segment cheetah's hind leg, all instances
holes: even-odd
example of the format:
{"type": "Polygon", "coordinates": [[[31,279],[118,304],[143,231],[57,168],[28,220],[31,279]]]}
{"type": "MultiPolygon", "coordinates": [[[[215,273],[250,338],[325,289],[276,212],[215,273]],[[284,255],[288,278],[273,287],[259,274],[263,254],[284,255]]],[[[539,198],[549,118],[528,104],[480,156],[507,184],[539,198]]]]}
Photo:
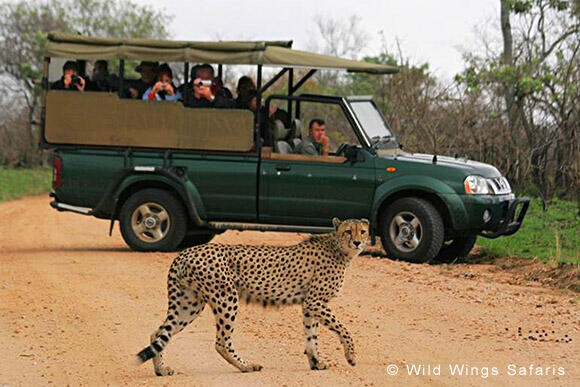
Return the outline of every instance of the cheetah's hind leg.
{"type": "Polygon", "coordinates": [[[238,355],[234,348],[231,336],[234,330],[234,323],[237,315],[239,303],[239,295],[231,280],[226,280],[220,287],[227,291],[215,295],[211,298],[210,303],[216,322],[216,340],[215,347],[217,352],[228,362],[243,372],[252,372],[261,370],[262,366],[258,364],[248,362],[238,355]]]}
{"type": "Polygon", "coordinates": [[[151,336],[151,344],[140,352],[135,359],[140,364],[150,359],[153,359],[155,374],[159,376],[165,376],[172,375],[173,371],[169,366],[165,365],[163,357],[164,350],[170,339],[182,330],[196,318],[201,313],[204,308],[206,303],[201,296],[197,294],[190,289],[183,289],[174,281],[170,280],[168,284],[169,302],[168,310],[166,319],[162,325],[151,336]]]}

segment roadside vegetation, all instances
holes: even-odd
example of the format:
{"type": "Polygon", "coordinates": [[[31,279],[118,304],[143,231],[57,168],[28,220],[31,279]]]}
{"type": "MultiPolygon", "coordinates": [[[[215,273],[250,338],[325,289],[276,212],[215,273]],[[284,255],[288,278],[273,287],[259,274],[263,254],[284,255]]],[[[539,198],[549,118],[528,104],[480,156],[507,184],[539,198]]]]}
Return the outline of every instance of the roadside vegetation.
{"type": "Polygon", "coordinates": [[[0,201],[6,201],[20,198],[24,196],[40,194],[49,192],[51,185],[51,168],[9,169],[0,167],[0,201]]]}
{"type": "Polygon", "coordinates": [[[477,242],[483,249],[483,255],[507,257],[537,258],[544,262],[552,264],[569,263],[580,263],[580,219],[576,214],[576,203],[570,201],[554,200],[544,212],[541,200],[533,199],[522,227],[515,235],[492,240],[483,238],[479,238],[477,242]]]}

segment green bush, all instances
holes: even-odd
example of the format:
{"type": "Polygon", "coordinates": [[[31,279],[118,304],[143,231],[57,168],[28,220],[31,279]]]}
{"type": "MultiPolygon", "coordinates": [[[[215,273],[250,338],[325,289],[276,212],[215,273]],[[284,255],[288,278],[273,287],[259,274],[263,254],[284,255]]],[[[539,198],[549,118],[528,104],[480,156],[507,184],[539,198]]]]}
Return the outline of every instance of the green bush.
{"type": "Polygon", "coordinates": [[[0,201],[13,200],[28,195],[40,194],[49,192],[51,187],[51,168],[14,169],[0,168],[0,201]]]}
{"type": "Polygon", "coordinates": [[[538,258],[546,262],[558,263],[563,262],[580,262],[580,217],[577,215],[578,211],[576,202],[553,200],[551,204],[546,211],[542,211],[542,205],[540,199],[532,199],[528,213],[520,230],[513,236],[498,238],[494,240],[479,238],[477,243],[482,247],[485,254],[496,256],[514,256],[530,258],[538,258]]]}

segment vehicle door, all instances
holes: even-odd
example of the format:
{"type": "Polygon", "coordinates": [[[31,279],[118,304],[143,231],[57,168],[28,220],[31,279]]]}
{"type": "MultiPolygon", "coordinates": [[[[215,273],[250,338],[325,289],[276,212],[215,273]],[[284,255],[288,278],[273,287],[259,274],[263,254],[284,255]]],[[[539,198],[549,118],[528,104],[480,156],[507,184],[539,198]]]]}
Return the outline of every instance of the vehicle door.
{"type": "Polygon", "coordinates": [[[330,226],[332,217],[347,218],[355,218],[368,217],[375,187],[375,178],[374,159],[371,154],[361,148],[359,139],[345,113],[345,107],[340,103],[302,102],[300,117],[302,142],[309,136],[309,122],[314,118],[322,118],[326,125],[326,134],[329,138],[329,156],[309,156],[295,153],[295,146],[291,145],[292,151],[284,151],[285,146],[279,146],[280,141],[290,143],[296,142],[293,138],[274,137],[273,147],[264,149],[260,167],[260,183],[259,220],[264,223],[321,226],[330,226]],[[346,145],[358,146],[358,160],[348,160],[343,153],[337,153],[342,144],[342,151],[346,145]]]}

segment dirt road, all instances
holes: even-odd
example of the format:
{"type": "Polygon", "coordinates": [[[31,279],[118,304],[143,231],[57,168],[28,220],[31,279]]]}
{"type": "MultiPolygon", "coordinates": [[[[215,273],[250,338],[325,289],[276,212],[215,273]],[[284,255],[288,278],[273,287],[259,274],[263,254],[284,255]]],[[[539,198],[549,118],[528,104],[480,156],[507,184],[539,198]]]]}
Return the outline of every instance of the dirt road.
{"type": "MultiPolygon", "coordinates": [[[[509,275],[482,265],[413,265],[365,256],[356,260],[348,273],[343,293],[333,304],[336,313],[350,329],[357,345],[358,363],[356,367],[347,366],[338,339],[324,328],[319,335],[321,352],[331,365],[328,371],[310,371],[303,350],[300,307],[265,310],[255,305],[243,305],[234,337],[239,353],[265,367],[261,373],[242,374],[225,362],[214,350],[214,321],[209,310],[169,344],[166,357],[177,375],[162,378],[154,376],[151,363],[136,368],[131,362],[135,353],[147,344],[149,335],[163,320],[166,304],[166,271],[175,254],[130,252],[117,231],[108,238],[108,222],[70,213],[58,213],[49,207],[47,196],[0,203],[0,385],[214,385],[354,385],[425,384],[444,385],[461,383],[475,385],[492,382],[501,385],[578,385],[580,378],[580,310],[577,294],[529,285],[511,285],[509,275]],[[408,375],[408,368],[424,365],[424,375],[408,375]],[[464,376],[452,375],[450,367],[463,367],[464,376]],[[515,370],[529,376],[510,375],[515,370]]],[[[304,235],[254,232],[228,232],[215,239],[224,243],[291,244],[302,239],[304,235]]]]}

